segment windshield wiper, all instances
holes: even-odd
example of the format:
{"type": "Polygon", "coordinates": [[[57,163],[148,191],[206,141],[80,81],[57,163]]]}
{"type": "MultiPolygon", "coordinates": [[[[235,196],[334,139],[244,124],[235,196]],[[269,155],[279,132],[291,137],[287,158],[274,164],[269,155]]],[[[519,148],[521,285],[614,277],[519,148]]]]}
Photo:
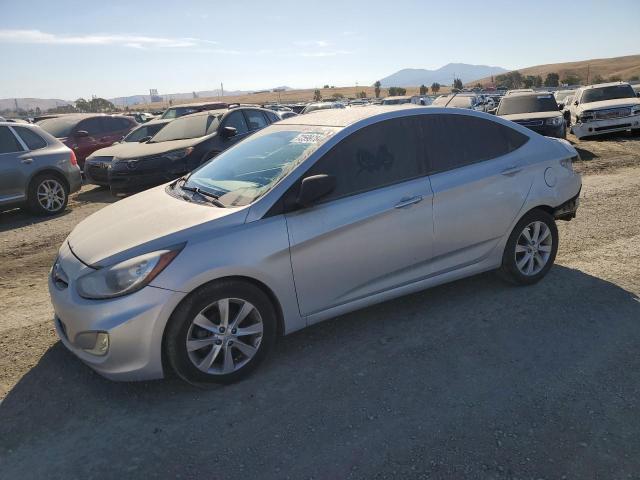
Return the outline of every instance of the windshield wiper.
{"type": "Polygon", "coordinates": [[[180,188],[183,190],[196,193],[204,197],[209,199],[211,203],[217,206],[222,208],[226,208],[224,204],[217,199],[219,198],[217,195],[204,191],[197,187],[190,187],[183,184],[180,188]]]}

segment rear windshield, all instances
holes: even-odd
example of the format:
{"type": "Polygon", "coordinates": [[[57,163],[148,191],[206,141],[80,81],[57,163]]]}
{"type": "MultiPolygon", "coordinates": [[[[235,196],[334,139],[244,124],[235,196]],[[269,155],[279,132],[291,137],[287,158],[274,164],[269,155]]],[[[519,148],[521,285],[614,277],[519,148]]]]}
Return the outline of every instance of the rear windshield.
{"type": "Polygon", "coordinates": [[[546,112],[558,111],[558,106],[554,96],[550,94],[545,95],[536,95],[512,96],[504,97],[501,101],[497,113],[499,115],[507,115],[523,113],[546,112]]]}
{"type": "Polygon", "coordinates": [[[445,96],[441,96],[437,98],[432,102],[433,107],[434,106],[444,106],[449,99],[449,97],[445,96]]]}
{"type": "Polygon", "coordinates": [[[221,115],[209,115],[203,114],[201,115],[191,116],[179,118],[169,123],[163,128],[151,139],[150,143],[156,143],[175,140],[201,137],[212,133],[217,129],[221,115]]]}
{"type": "Polygon", "coordinates": [[[465,97],[457,96],[452,99],[451,100],[447,106],[450,107],[467,108],[472,106],[473,104],[473,97],[465,97]]]}
{"type": "Polygon", "coordinates": [[[152,136],[156,134],[160,129],[166,125],[166,123],[162,123],[160,124],[149,124],[141,126],[129,133],[123,140],[125,142],[138,142],[141,138],[152,136]]]}
{"type": "Polygon", "coordinates": [[[77,118],[63,117],[56,118],[46,119],[37,123],[40,127],[53,136],[57,138],[61,138],[69,136],[73,128],[79,121],[77,118]]]}
{"type": "Polygon", "coordinates": [[[588,103],[625,98],[631,98],[636,97],[633,88],[627,84],[623,84],[621,85],[614,85],[612,86],[588,89],[583,92],[581,102],[584,103],[588,103]]]}

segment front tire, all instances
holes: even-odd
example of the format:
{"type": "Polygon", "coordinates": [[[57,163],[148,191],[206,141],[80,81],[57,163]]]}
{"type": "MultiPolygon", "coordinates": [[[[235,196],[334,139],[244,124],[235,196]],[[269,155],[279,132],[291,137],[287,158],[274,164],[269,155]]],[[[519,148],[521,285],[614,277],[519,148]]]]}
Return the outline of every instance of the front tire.
{"type": "Polygon", "coordinates": [[[27,203],[29,208],[34,214],[48,216],[55,215],[65,210],[68,203],[68,196],[69,192],[65,182],[59,177],[53,174],[43,174],[35,177],[29,186],[27,203]]]}
{"type": "Polygon", "coordinates": [[[516,225],[510,235],[503,254],[502,265],[499,272],[504,279],[516,285],[530,285],[536,283],[542,279],[552,267],[557,253],[559,236],[554,218],[548,213],[539,209],[534,209],[526,214],[516,225]]]}
{"type": "Polygon", "coordinates": [[[269,298],[261,289],[251,283],[240,281],[224,280],[205,285],[190,294],[172,314],[165,335],[164,345],[168,361],[175,372],[186,381],[195,384],[218,383],[227,384],[235,382],[247,376],[262,362],[274,345],[277,333],[277,319],[274,307],[269,298]]]}

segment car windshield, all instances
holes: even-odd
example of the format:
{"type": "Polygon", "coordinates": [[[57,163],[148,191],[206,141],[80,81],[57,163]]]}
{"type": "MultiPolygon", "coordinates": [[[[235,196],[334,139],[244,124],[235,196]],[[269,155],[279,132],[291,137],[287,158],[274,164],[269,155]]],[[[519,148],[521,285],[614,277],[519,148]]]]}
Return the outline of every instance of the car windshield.
{"type": "Polygon", "coordinates": [[[144,125],[137,128],[130,132],[123,140],[125,142],[137,142],[143,138],[155,135],[166,124],[162,123],[160,124],[144,125]]]}
{"type": "Polygon", "coordinates": [[[41,128],[53,136],[59,138],[68,137],[72,129],[79,122],[78,118],[68,117],[58,117],[56,118],[46,119],[36,123],[41,128]]]}
{"type": "Polygon", "coordinates": [[[159,131],[150,141],[150,143],[156,143],[168,141],[201,137],[213,133],[217,128],[222,114],[204,114],[200,115],[181,117],[171,122],[159,131]]]}
{"type": "Polygon", "coordinates": [[[173,107],[166,110],[161,117],[161,119],[172,119],[177,118],[182,116],[200,111],[199,109],[191,107],[173,107]]]}
{"type": "Polygon", "coordinates": [[[588,89],[583,92],[581,102],[586,103],[626,98],[632,98],[636,96],[633,89],[629,84],[620,84],[611,86],[588,89]]]}
{"type": "Polygon", "coordinates": [[[473,106],[474,102],[473,101],[474,97],[462,96],[457,96],[453,98],[452,98],[448,105],[446,106],[450,107],[467,108],[473,106]]]}
{"type": "Polygon", "coordinates": [[[450,97],[446,96],[441,96],[437,98],[432,102],[432,106],[443,106],[446,104],[450,97]]]}
{"type": "Polygon", "coordinates": [[[185,183],[184,187],[197,188],[216,197],[226,206],[241,206],[249,204],[266,193],[291,171],[318,148],[339,129],[334,127],[303,126],[297,125],[274,125],[259,132],[222,153],[192,173],[185,183]]]}
{"type": "Polygon", "coordinates": [[[512,96],[504,97],[500,103],[497,113],[499,115],[507,115],[524,113],[545,112],[558,111],[558,106],[554,96],[550,94],[546,94],[544,95],[526,95],[520,96],[516,95],[512,96]]]}

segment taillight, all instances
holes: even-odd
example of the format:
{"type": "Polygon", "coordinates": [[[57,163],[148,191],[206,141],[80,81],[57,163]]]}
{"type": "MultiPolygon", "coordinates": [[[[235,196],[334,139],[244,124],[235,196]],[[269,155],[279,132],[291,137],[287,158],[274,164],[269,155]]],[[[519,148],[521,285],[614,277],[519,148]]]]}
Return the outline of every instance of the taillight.
{"type": "Polygon", "coordinates": [[[77,159],[75,153],[71,149],[70,160],[71,164],[75,166],[78,166],[77,159]]]}

